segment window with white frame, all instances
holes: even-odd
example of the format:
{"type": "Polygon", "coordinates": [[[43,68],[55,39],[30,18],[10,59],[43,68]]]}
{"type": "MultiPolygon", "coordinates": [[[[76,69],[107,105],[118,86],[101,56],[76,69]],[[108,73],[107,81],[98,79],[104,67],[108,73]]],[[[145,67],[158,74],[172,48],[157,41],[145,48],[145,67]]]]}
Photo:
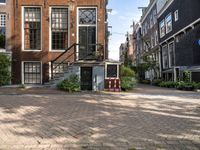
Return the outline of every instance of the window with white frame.
{"type": "Polygon", "coordinates": [[[162,47],[162,55],[163,65],[163,69],[167,69],[168,67],[168,49],[167,45],[166,45],[162,47]]]}
{"type": "Polygon", "coordinates": [[[165,22],[166,21],[162,20],[159,25],[160,32],[160,36],[161,38],[165,36],[165,22]]]}
{"type": "Polygon", "coordinates": [[[24,49],[27,50],[41,50],[41,8],[39,7],[24,7],[24,49]]]}
{"type": "Polygon", "coordinates": [[[177,9],[174,13],[174,18],[175,22],[178,21],[179,17],[179,14],[177,9]]]}
{"type": "Polygon", "coordinates": [[[157,22],[157,15],[156,8],[153,12],[153,21],[155,25],[157,22]]]}
{"type": "Polygon", "coordinates": [[[24,71],[24,84],[41,84],[41,62],[25,62],[23,63],[24,71]]]}
{"type": "Polygon", "coordinates": [[[0,34],[6,35],[5,34],[6,30],[6,14],[4,13],[0,13],[0,34]]]}
{"type": "Polygon", "coordinates": [[[170,13],[166,18],[165,20],[166,24],[166,33],[168,33],[172,31],[172,14],[170,13]]]}
{"type": "Polygon", "coordinates": [[[172,68],[170,67],[174,66],[174,43],[172,43],[174,42],[170,43],[168,47],[169,55],[169,67],[172,68]]]}
{"type": "Polygon", "coordinates": [[[6,4],[6,0],[0,0],[0,4],[6,4]]]}
{"type": "Polygon", "coordinates": [[[109,78],[118,78],[119,77],[118,72],[118,64],[107,64],[106,69],[106,77],[109,78]]]}
{"type": "Polygon", "coordinates": [[[96,51],[97,33],[97,8],[91,8],[85,7],[87,8],[78,8],[78,27],[79,37],[78,35],[79,41],[79,58],[80,60],[87,59],[95,59],[96,51]]]}
{"type": "Polygon", "coordinates": [[[51,11],[51,46],[52,50],[63,50],[67,48],[68,46],[68,8],[52,8],[51,11]]]}
{"type": "Polygon", "coordinates": [[[159,44],[158,43],[158,31],[156,29],[155,34],[155,45],[159,44]]]}

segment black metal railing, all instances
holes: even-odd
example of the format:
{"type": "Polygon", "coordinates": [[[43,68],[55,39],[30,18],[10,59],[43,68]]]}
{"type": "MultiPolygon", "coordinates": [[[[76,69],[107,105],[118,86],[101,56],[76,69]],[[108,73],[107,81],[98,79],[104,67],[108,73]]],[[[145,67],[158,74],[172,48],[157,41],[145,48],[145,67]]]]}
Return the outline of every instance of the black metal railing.
{"type": "Polygon", "coordinates": [[[71,64],[72,63],[77,61],[78,60],[93,60],[102,61],[104,58],[104,48],[102,44],[88,44],[87,46],[75,43],[73,44],[57,57],[53,60],[51,62],[51,79],[55,78],[54,77],[54,71],[56,75],[56,71],[62,64],[63,68],[62,70],[64,71],[65,68],[64,67],[67,62],[68,65],[66,66],[70,66],[71,64]],[[84,54],[84,49],[88,49],[88,47],[92,47],[95,49],[90,51],[90,50],[85,53],[84,54]],[[81,57],[80,54],[82,52],[78,51],[77,52],[77,47],[80,51],[81,50],[81,46],[83,51],[81,57]],[[68,60],[72,57],[74,57],[74,58],[73,62],[71,62],[68,60]],[[71,53],[70,53],[65,57],[63,56],[69,52],[73,52],[71,53]],[[58,60],[62,58],[62,60],[60,61],[58,61],[58,60]],[[73,48],[73,51],[70,50],[73,48]],[[78,58],[77,60],[77,56],[78,54],[78,58]]]}

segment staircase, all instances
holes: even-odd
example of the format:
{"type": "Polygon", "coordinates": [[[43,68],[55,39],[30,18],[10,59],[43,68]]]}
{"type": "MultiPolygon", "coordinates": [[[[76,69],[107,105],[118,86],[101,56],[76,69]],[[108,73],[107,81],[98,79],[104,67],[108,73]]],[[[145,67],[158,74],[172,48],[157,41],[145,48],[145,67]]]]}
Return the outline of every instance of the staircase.
{"type": "MultiPolygon", "coordinates": [[[[77,46],[81,46],[80,45],[75,43],[68,48],[61,54],[58,57],[51,61],[51,72],[49,72],[51,77],[48,83],[45,83],[45,85],[46,87],[55,88],[57,85],[59,83],[70,76],[71,75],[75,74],[79,76],[80,74],[80,66],[78,65],[76,65],[77,60],[76,56],[77,52],[77,46]],[[73,60],[70,58],[73,57],[73,60]],[[65,56],[66,55],[68,56],[65,56]],[[70,60],[72,61],[69,61],[70,60]]],[[[103,48],[101,44],[97,44],[95,45],[100,47],[96,49],[98,53],[103,48]]],[[[86,58],[91,56],[91,54],[87,54],[87,55],[83,57],[87,60],[88,59],[86,58]]],[[[95,61],[98,60],[97,58],[95,61]]],[[[83,61],[84,63],[84,60],[83,61]]]]}

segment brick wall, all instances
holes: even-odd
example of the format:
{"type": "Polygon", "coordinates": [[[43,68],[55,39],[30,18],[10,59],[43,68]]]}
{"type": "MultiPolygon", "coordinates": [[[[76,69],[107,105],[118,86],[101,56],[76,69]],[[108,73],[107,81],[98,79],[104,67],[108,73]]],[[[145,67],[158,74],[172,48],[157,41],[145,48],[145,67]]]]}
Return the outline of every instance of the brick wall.
{"type": "MultiPolygon", "coordinates": [[[[49,68],[48,66],[50,61],[57,57],[60,53],[55,53],[49,52],[49,10],[50,6],[68,6],[68,1],[66,0],[47,0],[49,1],[41,0],[14,0],[13,7],[13,15],[12,32],[11,41],[13,56],[13,83],[21,83],[21,62],[24,61],[42,61],[43,65],[43,82],[49,81],[48,80],[48,72],[49,68]],[[22,52],[22,6],[41,6],[42,8],[42,51],[40,52],[22,52]]],[[[76,0],[75,3],[75,7],[74,11],[71,12],[70,17],[71,24],[70,33],[70,45],[77,42],[77,30],[77,20],[77,11],[76,7],[82,6],[86,6],[97,7],[98,15],[98,28],[97,26],[98,32],[97,30],[98,37],[97,42],[103,44],[104,46],[106,45],[105,41],[105,31],[106,33],[105,24],[105,18],[106,0],[76,0]]],[[[74,60],[73,56],[70,60],[74,60]]],[[[107,53],[107,50],[105,50],[105,53],[107,53]]]]}

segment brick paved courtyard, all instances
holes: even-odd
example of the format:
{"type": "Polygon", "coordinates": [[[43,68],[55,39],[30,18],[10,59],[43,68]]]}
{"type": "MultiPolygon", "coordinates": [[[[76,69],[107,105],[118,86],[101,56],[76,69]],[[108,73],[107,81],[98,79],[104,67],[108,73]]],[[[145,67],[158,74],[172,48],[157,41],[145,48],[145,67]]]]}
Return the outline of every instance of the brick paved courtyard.
{"type": "Polygon", "coordinates": [[[36,90],[28,91],[20,91],[16,90],[0,89],[0,150],[9,149],[43,149],[52,150],[56,149],[60,150],[64,149],[77,150],[75,149],[92,150],[126,150],[130,149],[147,150],[200,150],[200,93],[184,92],[173,90],[164,89],[148,86],[141,86],[132,92],[118,94],[112,93],[89,93],[67,94],[60,92],[36,89],[40,91],[38,95],[36,90]]]}

